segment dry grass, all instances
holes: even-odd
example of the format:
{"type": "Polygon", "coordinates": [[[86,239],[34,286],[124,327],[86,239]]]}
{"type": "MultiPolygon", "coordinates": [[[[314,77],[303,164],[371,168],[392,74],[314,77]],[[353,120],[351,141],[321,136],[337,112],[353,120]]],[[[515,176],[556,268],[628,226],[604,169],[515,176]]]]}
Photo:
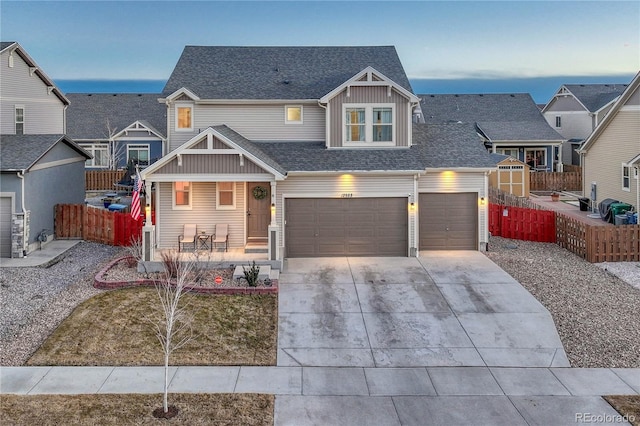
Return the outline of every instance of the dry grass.
{"type": "MultiPolygon", "coordinates": [[[[126,366],[163,365],[162,351],[148,318],[150,313],[160,307],[155,288],[133,288],[107,292],[94,297],[79,305],[28,361],[27,365],[126,366]]],[[[277,348],[277,297],[273,295],[199,295],[189,294],[182,297],[195,312],[194,330],[195,338],[186,346],[172,353],[170,365],[275,365],[277,348]]]]}
{"type": "Polygon", "coordinates": [[[611,396],[605,396],[604,399],[611,405],[634,426],[640,426],[640,396],[636,395],[615,395],[611,396]]]}
{"type": "Polygon", "coordinates": [[[180,411],[177,416],[168,421],[157,419],[152,416],[152,411],[162,405],[162,395],[114,394],[90,395],[47,395],[33,396],[3,395],[0,413],[0,421],[6,425],[37,425],[41,426],[76,425],[194,425],[273,425],[274,395],[241,394],[170,394],[170,404],[178,407],[180,411]]]}

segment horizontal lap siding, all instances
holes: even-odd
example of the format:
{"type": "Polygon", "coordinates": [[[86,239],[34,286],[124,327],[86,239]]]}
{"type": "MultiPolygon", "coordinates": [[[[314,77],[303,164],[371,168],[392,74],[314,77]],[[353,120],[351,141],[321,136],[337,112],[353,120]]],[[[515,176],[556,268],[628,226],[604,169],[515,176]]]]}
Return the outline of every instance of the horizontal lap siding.
{"type": "MultiPolygon", "coordinates": [[[[175,132],[175,112],[172,105],[168,111],[171,116],[169,120],[171,145],[170,150],[175,149],[210,126],[219,125],[226,125],[250,140],[298,141],[325,141],[325,111],[317,105],[303,105],[303,124],[284,124],[284,110],[285,104],[279,105],[194,105],[194,132],[175,132]]],[[[294,102],[285,105],[299,105],[294,102]]]]}
{"type": "Polygon", "coordinates": [[[631,191],[622,191],[622,163],[627,162],[640,153],[640,111],[620,111],[590,148],[584,158],[584,164],[585,184],[588,192],[592,182],[597,182],[597,201],[599,202],[606,198],[613,198],[633,205],[637,205],[637,186],[640,182],[632,177],[630,178],[631,191]]]}
{"type": "Polygon", "coordinates": [[[236,182],[236,210],[216,210],[216,183],[205,183],[193,182],[193,188],[192,210],[173,210],[172,203],[172,183],[156,183],[159,185],[158,208],[160,212],[158,216],[159,230],[158,247],[162,249],[177,248],[178,235],[182,234],[184,224],[190,224],[195,223],[198,227],[198,231],[203,229],[212,234],[215,224],[229,224],[229,247],[243,247],[245,243],[245,186],[243,182],[236,182]]]}
{"type": "MultiPolygon", "coordinates": [[[[351,175],[335,176],[291,177],[281,182],[277,182],[276,193],[276,220],[282,229],[283,223],[284,208],[283,197],[292,198],[341,198],[343,194],[351,194],[351,198],[400,197],[405,198],[408,204],[408,195],[413,193],[414,185],[413,176],[373,176],[351,175]]],[[[415,222],[410,215],[408,224],[409,246],[415,248],[415,222]]],[[[284,247],[284,232],[280,232],[279,247],[284,247]]]]}

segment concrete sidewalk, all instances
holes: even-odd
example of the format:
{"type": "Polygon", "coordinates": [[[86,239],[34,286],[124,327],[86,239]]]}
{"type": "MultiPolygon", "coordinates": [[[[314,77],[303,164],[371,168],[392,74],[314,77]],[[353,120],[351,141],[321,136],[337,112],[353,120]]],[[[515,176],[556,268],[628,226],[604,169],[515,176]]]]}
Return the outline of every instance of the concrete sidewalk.
{"type": "Polygon", "coordinates": [[[20,258],[0,258],[0,267],[35,267],[46,266],[64,256],[66,251],[82,241],[83,240],[53,240],[45,245],[41,250],[36,250],[30,253],[26,257],[20,258]]]}
{"type": "MultiPolygon", "coordinates": [[[[599,396],[615,394],[640,395],[640,369],[518,368],[478,367],[363,368],[356,367],[170,367],[170,393],[265,393],[277,395],[275,425],[385,424],[424,424],[427,417],[430,424],[483,424],[502,425],[535,424],[553,425],[574,424],[580,415],[604,416],[605,424],[624,424],[615,410],[599,396]]],[[[163,389],[164,369],[160,367],[1,367],[0,372],[0,393],[26,395],[53,394],[161,393],[163,389]]]]}

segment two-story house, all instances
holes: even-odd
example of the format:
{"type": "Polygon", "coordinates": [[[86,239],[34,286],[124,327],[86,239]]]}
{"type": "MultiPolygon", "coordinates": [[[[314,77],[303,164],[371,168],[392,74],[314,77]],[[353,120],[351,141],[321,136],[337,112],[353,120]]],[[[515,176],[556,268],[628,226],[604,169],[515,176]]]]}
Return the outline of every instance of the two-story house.
{"type": "Polygon", "coordinates": [[[593,131],[606,115],[615,101],[626,88],[627,84],[566,84],[561,86],[543,108],[542,112],[547,122],[566,140],[562,148],[562,164],[580,165],[576,150],[593,131]]]}
{"type": "Polygon", "coordinates": [[[156,217],[155,227],[145,226],[146,256],[153,255],[153,249],[176,248],[185,224],[196,224],[199,231],[211,232],[216,224],[228,224],[230,248],[264,247],[272,261],[290,257],[327,256],[417,256],[421,249],[484,249],[487,242],[487,175],[496,168],[472,125],[453,123],[430,125],[419,123],[419,98],[414,94],[394,47],[386,46],[350,47],[228,47],[186,46],[163,91],[161,102],[167,106],[167,133],[170,153],[141,172],[148,188],[153,187],[156,217]]]}
{"type": "Polygon", "coordinates": [[[473,124],[488,150],[494,153],[510,156],[527,164],[532,171],[561,171],[560,148],[563,142],[563,137],[548,125],[530,94],[520,93],[516,94],[427,94],[419,95],[426,123],[435,124],[456,121],[473,124]]]}
{"type": "Polygon", "coordinates": [[[84,174],[84,163],[91,156],[65,135],[65,114],[70,102],[53,82],[17,42],[1,42],[0,48],[0,257],[22,257],[50,238],[54,228],[54,205],[60,203],[83,203],[85,197],[84,174]]]}
{"type": "Polygon", "coordinates": [[[133,162],[143,168],[154,162],[166,153],[166,106],[158,102],[159,94],[123,94],[67,93],[66,96],[71,103],[67,110],[67,135],[94,156],[86,162],[86,169],[125,168],[129,162],[133,162]]]}
{"type": "Polygon", "coordinates": [[[598,203],[607,198],[613,199],[633,205],[637,212],[640,206],[640,73],[638,73],[627,87],[617,98],[606,115],[584,142],[578,152],[582,156],[583,172],[583,185],[586,197],[591,197],[592,203],[598,203]]]}

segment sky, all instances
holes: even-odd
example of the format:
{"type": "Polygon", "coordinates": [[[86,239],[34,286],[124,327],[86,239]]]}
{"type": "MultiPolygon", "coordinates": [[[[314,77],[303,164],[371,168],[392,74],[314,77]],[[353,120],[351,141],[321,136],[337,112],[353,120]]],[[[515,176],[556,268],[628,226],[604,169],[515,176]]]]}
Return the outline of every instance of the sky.
{"type": "Polygon", "coordinates": [[[88,79],[167,80],[185,45],[255,46],[260,45],[394,45],[411,81],[423,79],[448,81],[465,80],[492,83],[500,80],[563,77],[601,78],[628,82],[640,69],[640,2],[597,1],[306,1],[49,1],[14,1],[0,0],[0,35],[3,41],[18,41],[53,80],[88,79]]]}

